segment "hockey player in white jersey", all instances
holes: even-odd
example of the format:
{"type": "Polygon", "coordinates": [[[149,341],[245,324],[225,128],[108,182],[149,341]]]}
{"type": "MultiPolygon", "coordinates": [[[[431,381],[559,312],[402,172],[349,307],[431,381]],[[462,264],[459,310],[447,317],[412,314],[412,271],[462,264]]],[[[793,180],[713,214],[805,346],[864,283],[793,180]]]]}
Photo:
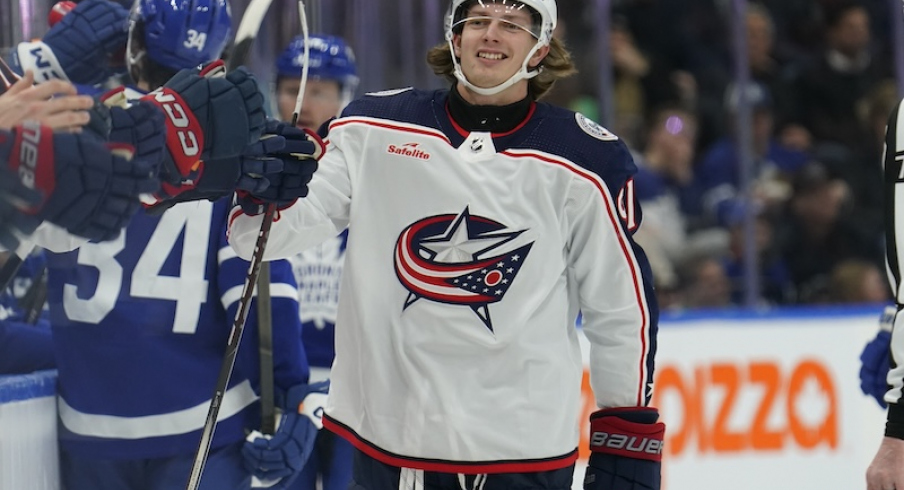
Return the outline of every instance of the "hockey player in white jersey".
{"type": "MultiPolygon", "coordinates": [[[[352,488],[357,490],[571,488],[579,438],[575,415],[580,412],[582,359],[575,322],[580,311],[590,345],[589,369],[598,411],[591,416],[591,455],[584,483],[585,489],[659,489],[663,427],[650,403],[658,316],[647,259],[630,237],[642,219],[630,183],[636,168],[623,141],[584,116],[537,101],[557,79],[574,71],[568,53],[553,36],[557,12],[555,0],[454,0],[446,19],[446,43],[427,56],[433,71],[454,81],[451,90],[425,91],[403,89],[368,95],[351,103],[330,125],[326,151],[303,200],[276,202],[281,210],[273,224],[264,258],[286,257],[331,238],[348,225],[349,234],[336,323],[336,355],[324,425],[356,446],[352,488]]],[[[239,194],[231,219],[230,242],[241,257],[250,258],[261,223],[261,203],[275,200],[239,194]]]]}
{"type": "MultiPolygon", "coordinates": [[[[84,243],[73,252],[49,254],[49,301],[59,379],[61,474],[65,488],[160,490],[185,487],[221,365],[248,265],[236,257],[224,237],[230,200],[186,202],[164,210],[166,202],[205,196],[215,199],[219,188],[233,188],[247,165],[265,168],[279,162],[279,155],[267,158],[244,149],[267,146],[257,140],[264,129],[263,98],[248,72],[234,71],[224,76],[214,75],[215,63],[199,73],[193,68],[217,59],[230,36],[231,22],[227,0],[137,0],[132,13],[128,59],[135,87],[105,95],[106,103],[138,104],[166,118],[168,134],[164,184],[156,194],[154,213],[140,212],[120,234],[103,243],[84,243]],[[214,176],[222,185],[201,189],[201,183],[214,176]]],[[[296,406],[309,390],[307,366],[301,344],[295,284],[289,264],[283,260],[272,265],[275,377],[279,397],[290,407],[269,449],[291,460],[283,466],[297,471],[304,462],[317,430],[311,420],[298,414],[296,406]]],[[[253,444],[245,441],[246,430],[257,428],[259,421],[256,388],[259,379],[256,344],[250,340],[239,353],[234,373],[223,397],[216,430],[200,489],[248,489],[254,473],[287,480],[291,473],[267,474],[267,468],[245,469],[242,449],[253,444]]],[[[141,140],[148,129],[134,123],[132,131],[117,131],[124,126],[114,124],[110,139],[141,140]]],[[[252,307],[249,329],[253,337],[255,313],[252,307]]],[[[114,111],[114,117],[133,117],[133,113],[114,111]]]]}
{"type": "Polygon", "coordinates": [[[899,198],[904,197],[904,168],[901,157],[904,152],[904,111],[900,102],[889,117],[885,139],[885,149],[883,158],[885,199],[886,254],[888,275],[896,304],[886,308],[880,321],[880,330],[876,338],[867,345],[861,356],[861,387],[865,393],[873,395],[881,405],[888,407],[885,434],[877,453],[867,471],[867,490],[883,490],[904,489],[904,385],[904,305],[904,253],[904,216],[899,198]]]}

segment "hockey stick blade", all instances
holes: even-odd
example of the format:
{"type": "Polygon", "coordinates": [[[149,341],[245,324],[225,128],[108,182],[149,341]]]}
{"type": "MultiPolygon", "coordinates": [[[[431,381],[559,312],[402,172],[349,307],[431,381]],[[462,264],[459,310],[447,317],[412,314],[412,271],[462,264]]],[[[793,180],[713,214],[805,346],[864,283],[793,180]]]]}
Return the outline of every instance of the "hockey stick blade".
{"type": "Polygon", "coordinates": [[[227,61],[227,69],[230,71],[247,62],[250,55],[251,47],[258,34],[260,27],[272,1],[273,0],[251,0],[244,13],[236,32],[233,51],[227,61]]]}

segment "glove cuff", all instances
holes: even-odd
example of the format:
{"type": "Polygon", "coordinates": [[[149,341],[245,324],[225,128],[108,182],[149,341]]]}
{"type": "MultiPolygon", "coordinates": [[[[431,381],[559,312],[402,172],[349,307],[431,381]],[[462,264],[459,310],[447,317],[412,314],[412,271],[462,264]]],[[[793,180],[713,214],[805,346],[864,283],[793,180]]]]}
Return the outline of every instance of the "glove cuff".
{"type": "MultiPolygon", "coordinates": [[[[239,189],[235,191],[234,206],[239,206],[246,215],[253,216],[261,215],[265,213],[267,204],[271,204],[269,202],[262,200],[245,190],[239,189]]],[[[276,211],[282,211],[292,206],[295,202],[295,199],[285,204],[277,205],[276,211]]]]}
{"type": "Polygon", "coordinates": [[[312,156],[314,159],[319,161],[326,152],[326,146],[322,138],[315,132],[307,128],[303,128],[303,130],[309,140],[315,144],[315,150],[312,156]]]}
{"type": "Polygon", "coordinates": [[[12,130],[12,143],[8,152],[3,148],[2,153],[7,155],[8,168],[17,176],[22,185],[29,189],[39,191],[45,197],[37,206],[23,208],[23,212],[30,215],[36,215],[41,211],[42,205],[50,199],[56,186],[56,162],[54,156],[54,137],[52,129],[31,120],[27,120],[12,130]]]}
{"type": "Polygon", "coordinates": [[[176,195],[184,191],[195,187],[203,174],[204,165],[201,159],[201,153],[205,145],[204,133],[198,120],[180,95],[170,88],[162,87],[152,92],[141,99],[152,103],[160,108],[166,116],[166,144],[170,157],[172,165],[164,165],[164,180],[174,185],[172,189],[164,187],[164,191],[176,195]]]}
{"type": "Polygon", "coordinates": [[[660,462],[662,458],[662,451],[665,427],[664,423],[656,422],[659,413],[655,409],[638,407],[599,410],[590,416],[590,448],[592,452],[597,453],[609,454],[618,456],[660,462]]]}
{"type": "Polygon", "coordinates": [[[41,41],[35,41],[31,42],[20,42],[15,52],[15,61],[21,69],[23,74],[28,70],[33,70],[35,83],[42,83],[54,79],[58,79],[66,81],[70,81],[53,51],[48,45],[41,41]]]}

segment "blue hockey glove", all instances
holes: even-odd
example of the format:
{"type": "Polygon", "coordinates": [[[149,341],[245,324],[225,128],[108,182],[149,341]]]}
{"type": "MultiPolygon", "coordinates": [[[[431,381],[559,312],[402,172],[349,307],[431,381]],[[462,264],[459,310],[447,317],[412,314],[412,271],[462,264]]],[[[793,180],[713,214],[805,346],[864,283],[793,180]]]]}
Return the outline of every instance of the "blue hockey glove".
{"type": "Polygon", "coordinates": [[[243,67],[226,74],[222,61],[216,61],[199,72],[195,70],[182,70],[162,87],[142,98],[159,106],[166,115],[168,155],[164,159],[162,176],[164,180],[158,199],[163,200],[194,189],[201,193],[218,192],[231,192],[234,186],[223,190],[222,183],[229,181],[228,177],[212,175],[226,167],[204,164],[208,161],[240,156],[251,145],[259,140],[263,132],[266,118],[263,107],[263,96],[254,77],[243,67]]]}
{"type": "Polygon", "coordinates": [[[0,133],[0,161],[7,161],[9,167],[26,187],[40,191],[44,199],[41,205],[28,208],[25,212],[41,221],[48,221],[64,228],[73,234],[97,241],[114,239],[140,206],[139,194],[154,192],[159,185],[156,165],[146,161],[131,159],[135,149],[128,145],[101,142],[95,135],[88,133],[55,133],[49,128],[29,121],[9,132],[0,133]]]}
{"type": "Polygon", "coordinates": [[[214,200],[231,195],[236,190],[251,192],[263,192],[270,186],[270,182],[266,176],[280,175],[285,165],[279,154],[286,146],[286,139],[281,136],[265,134],[261,139],[246,148],[245,152],[238,156],[209,160],[204,162],[207,169],[204,185],[184,192],[155,204],[148,209],[149,214],[158,214],[181,202],[205,199],[214,200]]]}
{"type": "Polygon", "coordinates": [[[318,161],[325,152],[325,146],[318,135],[308,130],[304,130],[276,121],[269,121],[266,130],[267,134],[277,135],[286,139],[286,147],[270,155],[281,159],[284,163],[284,168],[278,173],[264,174],[269,185],[263,190],[240,189],[236,191],[236,203],[242,207],[244,213],[251,215],[262,214],[268,202],[276,204],[278,209],[284,209],[294,203],[299,198],[308,196],[308,185],[317,169],[318,161]]]}
{"type": "Polygon", "coordinates": [[[100,84],[117,73],[124,72],[124,53],[128,36],[128,10],[116,3],[106,0],[83,0],[47,32],[41,41],[19,43],[16,52],[15,61],[23,72],[30,69],[35,72],[35,79],[38,83],[56,78],[86,85],[100,84]]]}
{"type": "Polygon", "coordinates": [[[253,487],[262,487],[278,490],[286,489],[301,471],[312,452],[317,432],[322,426],[323,407],[326,404],[329,380],[308,385],[298,385],[290,389],[285,397],[284,413],[273,437],[264,436],[256,431],[250,433],[242,450],[246,468],[258,482],[254,482],[253,487]]]}
{"type": "Polygon", "coordinates": [[[659,414],[655,408],[632,407],[600,410],[590,415],[591,432],[590,443],[591,452],[583,484],[584,490],[659,490],[661,479],[661,453],[663,444],[665,425],[657,421],[659,414]]]}
{"type": "Polygon", "coordinates": [[[166,138],[165,115],[154,105],[145,101],[139,101],[127,108],[115,107],[109,108],[110,114],[110,129],[108,138],[109,142],[128,144],[134,148],[133,162],[140,162],[144,165],[159,169],[166,153],[166,138]]]}
{"type": "Polygon", "coordinates": [[[861,366],[859,374],[861,390],[864,394],[872,396],[882,408],[888,407],[883,397],[889,388],[887,381],[887,377],[890,367],[890,353],[891,335],[894,319],[897,312],[897,306],[887,306],[880,318],[880,328],[875,338],[865,346],[860,356],[861,366]]]}

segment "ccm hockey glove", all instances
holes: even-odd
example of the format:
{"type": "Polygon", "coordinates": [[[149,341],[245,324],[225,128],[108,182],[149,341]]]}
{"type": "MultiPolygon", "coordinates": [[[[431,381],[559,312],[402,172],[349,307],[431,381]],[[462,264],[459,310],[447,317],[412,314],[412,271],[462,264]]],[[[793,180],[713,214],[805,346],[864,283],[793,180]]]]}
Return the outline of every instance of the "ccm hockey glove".
{"type": "Polygon", "coordinates": [[[267,184],[265,188],[256,190],[240,189],[236,190],[236,203],[242,207],[244,213],[250,215],[262,214],[269,203],[276,204],[280,210],[290,206],[299,198],[307,196],[309,183],[318,166],[318,161],[325,153],[325,145],[318,135],[308,130],[303,130],[281,122],[272,120],[267,123],[266,134],[277,136],[286,140],[286,146],[279,151],[268,155],[281,159],[284,165],[280,172],[264,174],[267,184]]]}
{"type": "Polygon", "coordinates": [[[133,161],[139,161],[156,168],[160,167],[166,152],[166,138],[165,115],[154,105],[145,101],[139,101],[127,108],[115,107],[109,108],[110,114],[110,129],[108,140],[114,143],[124,143],[132,146],[135,150],[133,161]]]}
{"type": "Polygon", "coordinates": [[[148,211],[152,214],[159,213],[181,202],[203,199],[215,200],[230,195],[234,190],[252,192],[263,192],[271,186],[267,176],[277,175],[284,170],[284,163],[280,154],[286,146],[286,139],[280,136],[265,134],[261,139],[246,148],[245,152],[239,156],[216,159],[204,162],[207,169],[215,167],[215,171],[210,170],[206,173],[204,189],[216,189],[207,192],[197,189],[182,193],[152,206],[148,211]]]}
{"type": "Polygon", "coordinates": [[[897,306],[887,306],[880,318],[880,327],[876,337],[865,346],[860,356],[861,366],[859,374],[861,390],[864,394],[872,396],[882,408],[888,407],[883,397],[889,389],[887,378],[890,367],[890,353],[891,335],[894,319],[897,312],[897,306]]]}
{"type": "Polygon", "coordinates": [[[30,121],[7,132],[0,132],[0,161],[5,161],[25,187],[39,191],[44,199],[39,205],[27,207],[25,213],[41,221],[48,221],[64,228],[73,234],[97,241],[114,239],[140,206],[139,194],[154,192],[159,185],[156,164],[140,160],[132,161],[134,150],[130,145],[105,143],[90,133],[55,133],[49,128],[30,121]]]}
{"type": "Polygon", "coordinates": [[[584,490],[659,490],[661,479],[661,456],[665,427],[664,423],[658,422],[658,412],[655,408],[632,407],[600,410],[590,415],[591,432],[590,437],[591,453],[585,475],[583,486],[584,490]]]}
{"type": "Polygon", "coordinates": [[[207,165],[206,162],[237,157],[262,136],[266,119],[263,107],[263,96],[254,77],[243,67],[226,74],[222,61],[216,61],[199,72],[195,70],[182,70],[162,87],[141,98],[157,105],[166,115],[168,155],[164,157],[161,190],[157,198],[163,200],[190,192],[197,193],[184,196],[182,200],[201,199],[216,193],[227,195],[234,190],[237,181],[230,179],[236,175],[235,168],[223,165],[207,165]],[[216,175],[222,171],[227,175],[216,175]]]}
{"type": "Polygon", "coordinates": [[[246,468],[257,481],[253,481],[252,487],[260,487],[281,490],[287,488],[301,471],[312,452],[317,432],[322,426],[323,409],[328,398],[329,380],[317,383],[297,385],[289,389],[285,397],[284,412],[275,434],[266,437],[256,430],[248,435],[242,450],[246,468]]]}
{"type": "Polygon", "coordinates": [[[35,81],[39,83],[55,78],[86,85],[95,85],[124,70],[124,53],[128,36],[128,10],[116,2],[105,0],[83,0],[48,31],[40,41],[20,43],[17,48],[14,61],[22,71],[31,70],[35,72],[35,81]]]}

